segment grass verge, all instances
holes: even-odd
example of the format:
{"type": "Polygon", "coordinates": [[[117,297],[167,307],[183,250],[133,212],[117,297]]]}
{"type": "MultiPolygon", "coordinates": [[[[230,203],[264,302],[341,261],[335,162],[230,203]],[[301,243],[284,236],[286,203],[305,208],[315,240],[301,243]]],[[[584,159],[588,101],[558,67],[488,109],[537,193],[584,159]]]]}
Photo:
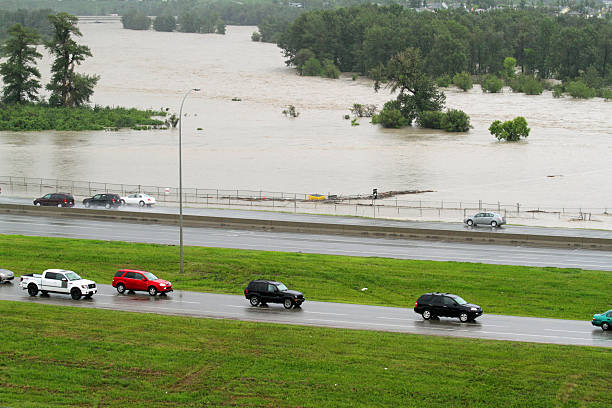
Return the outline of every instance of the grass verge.
{"type": "Polygon", "coordinates": [[[610,309],[610,304],[601,291],[611,283],[611,272],[574,269],[544,268],[465,263],[403,260],[384,258],[359,257],[192,247],[184,247],[185,275],[178,274],[178,248],[174,246],[72,239],[0,235],[0,267],[11,269],[18,274],[39,273],[48,268],[62,268],[75,270],[84,277],[110,284],[117,269],[124,268],[145,269],[173,282],[176,289],[233,294],[240,295],[249,281],[258,278],[275,279],[303,292],[308,300],[328,301],[402,307],[411,307],[418,296],[430,290],[456,293],[483,307],[486,313],[571,319],[590,319],[593,313],[610,309]]]}
{"type": "Polygon", "coordinates": [[[386,407],[608,407],[612,402],[609,386],[612,382],[612,354],[609,349],[411,335],[391,333],[292,326],[222,320],[164,316],[0,301],[3,318],[0,334],[0,404],[13,407],[65,406],[144,407],[176,406],[187,407],[386,407]]]}

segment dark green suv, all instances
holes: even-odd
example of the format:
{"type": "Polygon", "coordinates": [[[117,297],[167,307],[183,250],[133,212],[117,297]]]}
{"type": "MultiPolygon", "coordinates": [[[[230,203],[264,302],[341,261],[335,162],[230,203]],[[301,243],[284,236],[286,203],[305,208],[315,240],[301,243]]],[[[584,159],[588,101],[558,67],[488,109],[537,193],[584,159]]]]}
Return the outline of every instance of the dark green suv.
{"type": "Polygon", "coordinates": [[[612,310],[607,310],[609,311],[599,314],[594,314],[592,321],[592,325],[601,327],[603,331],[605,331],[609,330],[612,325],[612,310]]]}

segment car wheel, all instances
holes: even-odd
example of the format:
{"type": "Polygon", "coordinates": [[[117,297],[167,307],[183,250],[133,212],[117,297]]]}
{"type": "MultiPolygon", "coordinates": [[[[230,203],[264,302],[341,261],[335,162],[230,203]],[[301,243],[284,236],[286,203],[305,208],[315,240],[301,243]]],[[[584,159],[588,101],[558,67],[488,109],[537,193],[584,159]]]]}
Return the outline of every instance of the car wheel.
{"type": "Polygon", "coordinates": [[[73,288],[70,293],[73,300],[78,300],[80,299],[82,295],[81,291],[77,288],[73,288]]]}
{"type": "Polygon", "coordinates": [[[492,227],[494,228],[498,226],[498,223],[495,221],[491,221],[491,225],[490,223],[491,227],[492,227]]]}
{"type": "Polygon", "coordinates": [[[86,208],[89,208],[90,207],[90,203],[91,202],[87,201],[83,203],[86,208]]]}
{"type": "Polygon", "coordinates": [[[125,200],[121,199],[121,206],[126,206],[126,204],[125,200]]]}
{"type": "Polygon", "coordinates": [[[148,292],[150,296],[155,296],[157,294],[157,290],[154,286],[150,286],[148,289],[148,292]]]}
{"type": "Polygon", "coordinates": [[[140,201],[139,204],[140,207],[144,207],[145,204],[144,201],[140,201]]]}
{"type": "Polygon", "coordinates": [[[431,319],[432,315],[430,310],[424,310],[422,314],[423,319],[427,320],[431,319]]]}
{"type": "Polygon", "coordinates": [[[62,207],[64,206],[60,203],[56,205],[58,206],[56,207],[62,207]]]}
{"type": "Polygon", "coordinates": [[[602,330],[606,331],[609,330],[609,323],[605,322],[603,322],[601,326],[602,330]]]}
{"type": "Polygon", "coordinates": [[[90,299],[92,298],[92,294],[88,294],[83,297],[86,299],[90,299]]]}
{"type": "Polygon", "coordinates": [[[33,284],[28,285],[28,294],[33,297],[37,295],[38,293],[38,289],[36,285],[32,283],[33,284]]]}
{"type": "Polygon", "coordinates": [[[39,206],[40,208],[41,204],[40,202],[35,202],[34,204],[35,206],[39,206]]]}
{"type": "Polygon", "coordinates": [[[260,301],[259,297],[255,296],[252,296],[249,300],[251,305],[254,306],[258,306],[260,303],[260,301]]]}
{"type": "Polygon", "coordinates": [[[287,309],[291,309],[293,306],[293,301],[290,299],[288,298],[284,300],[283,304],[286,310],[287,309]]]}
{"type": "Polygon", "coordinates": [[[466,223],[467,223],[468,226],[473,226],[474,224],[473,220],[469,219],[468,219],[466,223]]]}
{"type": "Polygon", "coordinates": [[[460,314],[459,319],[463,324],[469,320],[469,315],[466,313],[464,312],[460,314]]]}
{"type": "Polygon", "coordinates": [[[106,209],[110,209],[111,208],[111,204],[110,203],[106,203],[105,206],[106,209]]]}
{"type": "Polygon", "coordinates": [[[116,287],[118,293],[123,294],[125,292],[126,288],[124,284],[123,283],[119,283],[116,287]]]}

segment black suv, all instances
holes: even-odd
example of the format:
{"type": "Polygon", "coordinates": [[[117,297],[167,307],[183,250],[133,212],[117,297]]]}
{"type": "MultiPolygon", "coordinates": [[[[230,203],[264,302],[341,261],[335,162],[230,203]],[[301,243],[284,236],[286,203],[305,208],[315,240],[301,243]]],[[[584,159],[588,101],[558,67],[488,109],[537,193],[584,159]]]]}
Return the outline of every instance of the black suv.
{"type": "Polygon", "coordinates": [[[252,306],[264,305],[268,303],[282,303],[286,309],[290,309],[293,307],[299,307],[305,300],[302,293],[294,290],[289,290],[283,283],[274,281],[262,280],[255,280],[250,282],[244,292],[245,296],[250,302],[252,306]]]}
{"type": "Polygon", "coordinates": [[[90,198],[83,199],[83,204],[85,207],[96,206],[104,206],[105,208],[118,207],[122,205],[120,196],[116,194],[102,193],[104,194],[97,194],[90,198]]]}
{"type": "Polygon", "coordinates": [[[33,204],[37,206],[46,206],[69,207],[73,207],[75,204],[74,198],[71,194],[65,193],[51,193],[43,196],[34,200],[33,204]]]}
{"type": "Polygon", "coordinates": [[[472,321],[483,313],[480,306],[469,303],[459,296],[453,294],[433,292],[435,293],[427,293],[419,297],[415,304],[414,311],[422,315],[425,320],[442,316],[445,317],[457,317],[463,322],[472,321]]]}

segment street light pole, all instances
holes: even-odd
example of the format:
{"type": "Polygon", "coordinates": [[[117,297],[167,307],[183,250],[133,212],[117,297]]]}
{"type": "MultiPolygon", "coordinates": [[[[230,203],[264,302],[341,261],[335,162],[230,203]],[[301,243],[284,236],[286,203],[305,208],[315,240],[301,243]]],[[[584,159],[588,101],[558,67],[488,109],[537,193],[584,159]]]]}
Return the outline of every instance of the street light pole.
{"type": "Polygon", "coordinates": [[[200,88],[192,88],[186,92],[183,98],[180,106],[179,115],[179,212],[180,246],[180,272],[182,275],[184,271],[183,264],[183,226],[182,189],[182,119],[183,121],[182,111],[185,100],[191,91],[200,91],[200,88]]]}

